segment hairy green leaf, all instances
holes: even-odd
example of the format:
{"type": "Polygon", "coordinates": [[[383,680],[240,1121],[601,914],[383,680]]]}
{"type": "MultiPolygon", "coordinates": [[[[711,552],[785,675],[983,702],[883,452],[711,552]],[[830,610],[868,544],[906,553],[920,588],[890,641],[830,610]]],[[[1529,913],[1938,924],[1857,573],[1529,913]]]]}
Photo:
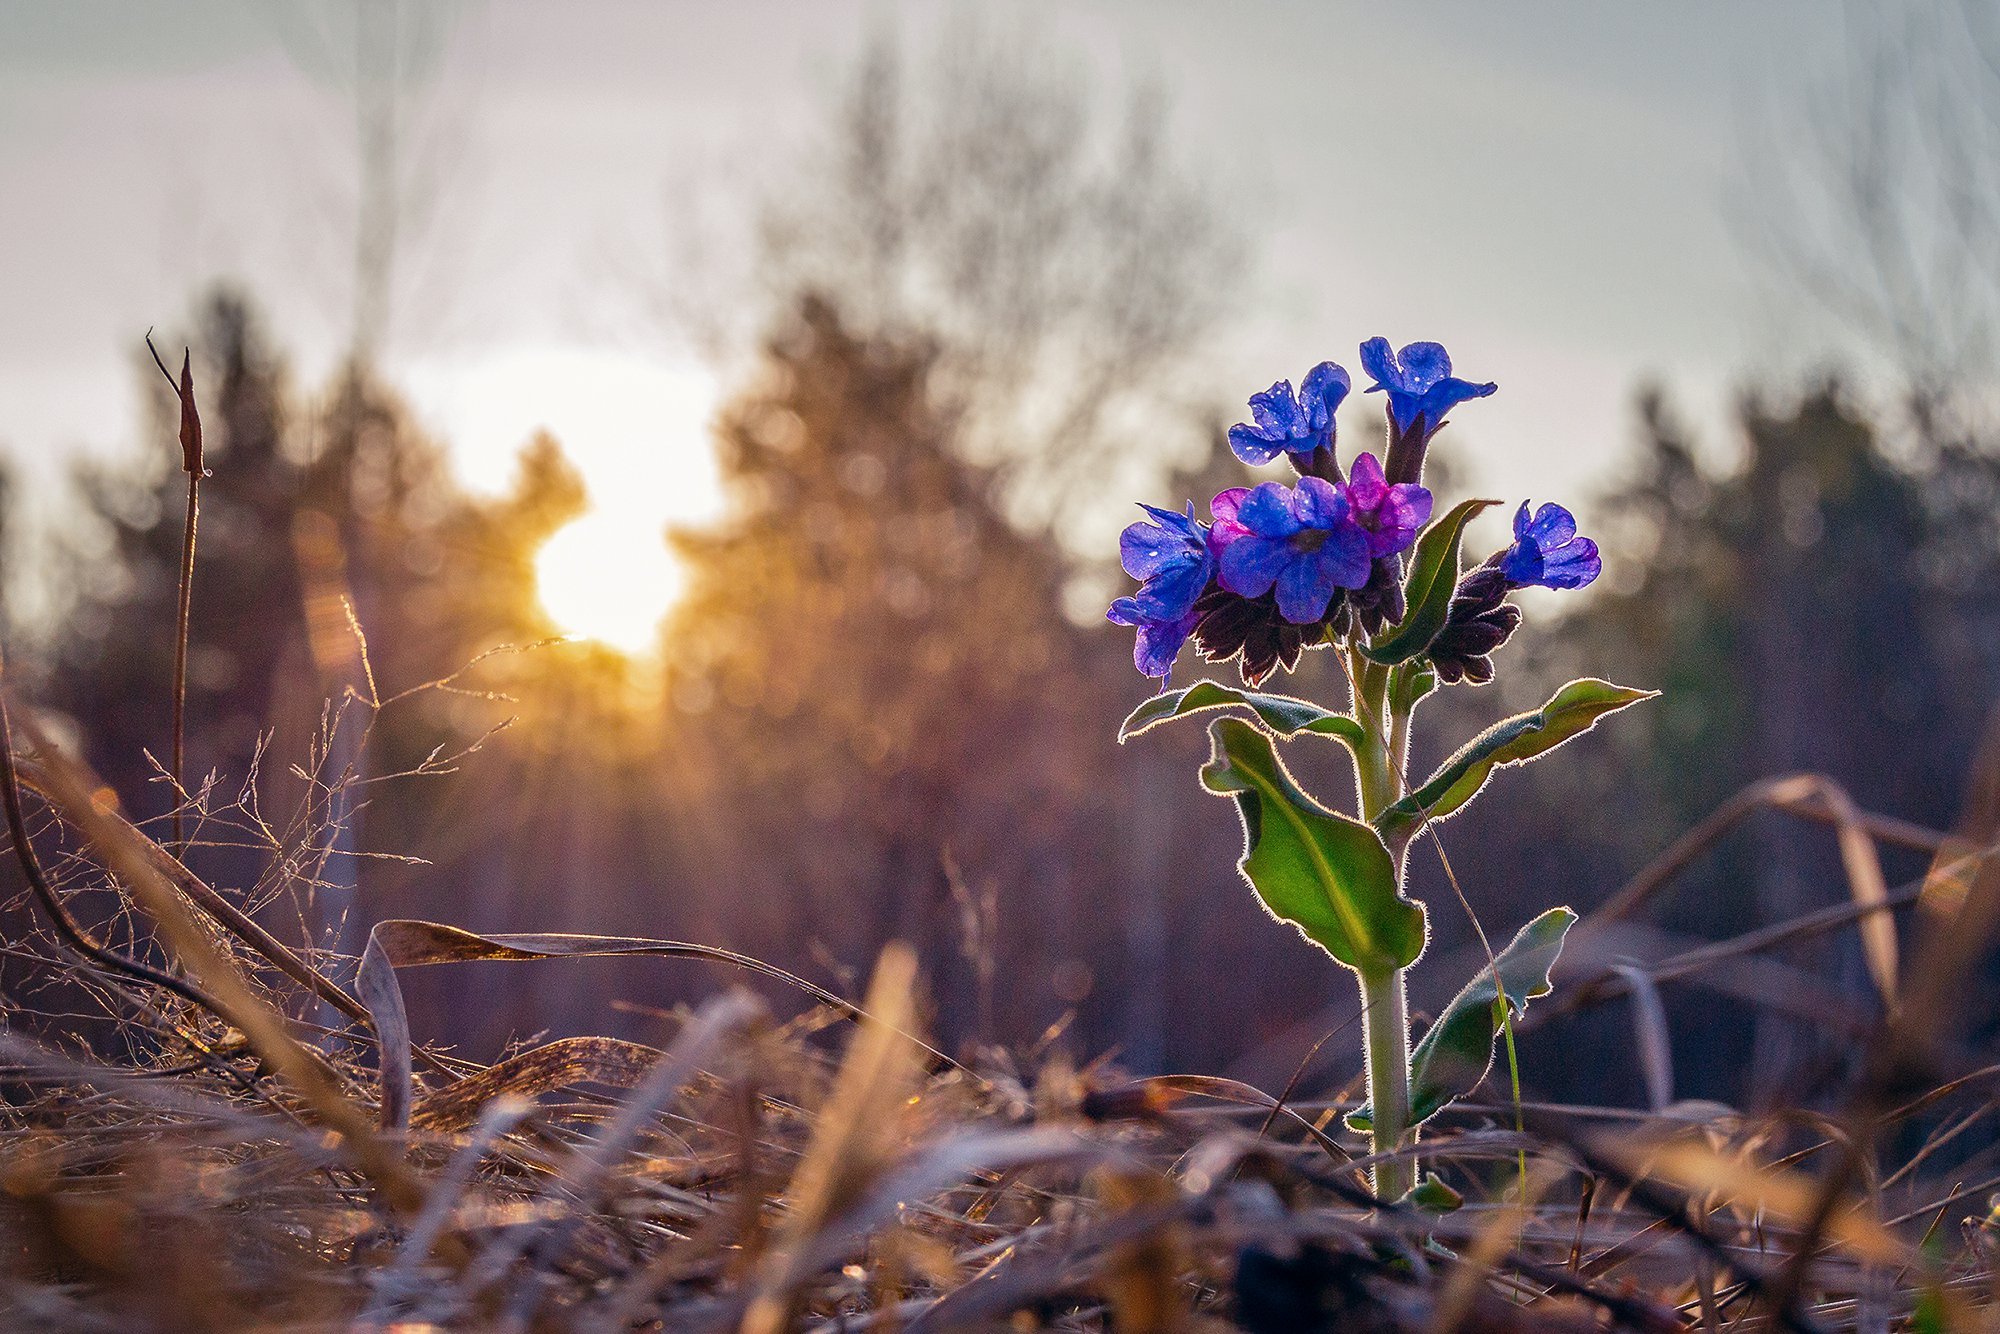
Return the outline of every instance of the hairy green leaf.
{"type": "MultiPolygon", "coordinates": [[[[1485,1078],[1501,1026],[1501,987],[1516,1020],[1524,1013],[1530,1000],[1549,994],[1552,988],[1549,976],[1577,914],[1565,906],[1548,910],[1525,925],[1502,951],[1450,1002],[1411,1053],[1411,1126],[1418,1125],[1454,1100],[1471,1092],[1485,1078]],[[1496,965],[1500,986],[1495,984],[1496,965]]],[[[1372,1117],[1366,1104],[1347,1118],[1355,1129],[1367,1129],[1372,1117]]]]}
{"type": "Polygon", "coordinates": [[[1427,1172],[1422,1182],[1410,1190],[1398,1203],[1426,1212],[1440,1215],[1450,1213],[1463,1206],[1464,1200],[1462,1195],[1450,1186],[1435,1172],[1427,1172]]]}
{"type": "Polygon", "coordinates": [[[1402,663],[1423,653],[1444,627],[1459,574],[1459,555],[1464,529],[1472,517],[1498,501],[1475,499],[1460,503],[1426,530],[1416,545],[1405,587],[1407,608],[1404,618],[1383,643],[1363,646],[1361,651],[1372,661],[1387,665],[1402,663]]]}
{"type": "Polygon", "coordinates": [[[1389,704],[1392,711],[1407,717],[1414,713],[1415,706],[1437,690],[1439,684],[1435,671],[1426,663],[1405,663],[1392,674],[1389,691],[1389,704]]]}
{"type": "Polygon", "coordinates": [[[1167,720],[1209,710],[1235,706],[1247,707],[1273,734],[1288,738],[1304,732],[1335,736],[1352,747],[1361,744],[1364,735],[1360,723],[1348,714],[1331,712],[1305,700],[1278,694],[1248,692],[1210,681],[1202,681],[1179,690],[1156,694],[1136,708],[1124,721],[1118,735],[1121,743],[1167,720]]]}
{"type": "Polygon", "coordinates": [[[1200,776],[1208,791],[1235,797],[1246,832],[1246,851],[1238,867],[1272,915],[1292,925],[1342,963],[1366,974],[1409,965],[1422,953],[1426,933],[1424,908],[1401,894],[1394,863],[1380,837],[1368,824],[1323,808],[1297,785],[1278,757],[1270,738],[1247,722],[1227,717],[1211,723],[1213,754],[1200,776]]]}
{"type": "Polygon", "coordinates": [[[1620,686],[1587,677],[1564,685],[1541,709],[1506,719],[1486,729],[1443,763],[1423,785],[1382,812],[1375,823],[1388,840],[1407,836],[1429,819],[1442,819],[1472,800],[1496,768],[1526,763],[1590,729],[1598,718],[1654,696],[1659,692],[1620,686]]]}

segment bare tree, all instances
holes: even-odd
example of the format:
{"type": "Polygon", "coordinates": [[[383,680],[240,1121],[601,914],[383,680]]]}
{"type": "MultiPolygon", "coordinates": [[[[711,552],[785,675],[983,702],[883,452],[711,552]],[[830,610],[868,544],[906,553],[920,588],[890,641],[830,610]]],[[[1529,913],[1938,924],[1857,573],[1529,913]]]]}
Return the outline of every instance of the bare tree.
{"type": "Polygon", "coordinates": [[[1886,367],[1920,444],[1931,446],[1993,434],[2000,423],[1995,357],[2000,351],[2000,12],[1978,0],[1927,0],[1911,6],[1850,6],[1850,42],[1841,62],[1816,90],[1804,123],[1776,125],[1749,186],[1748,238],[1788,290],[1832,322],[1859,352],[1886,367]]]}
{"type": "Polygon", "coordinates": [[[339,96],[352,108],[354,153],[351,204],[351,278],[348,354],[357,365],[373,365],[392,332],[407,289],[412,248],[435,219],[449,165],[463,135],[435,98],[440,70],[463,6],[453,0],[351,0],[346,5],[296,5],[276,10],[279,30],[294,61],[310,77],[339,96]]]}
{"type": "Polygon", "coordinates": [[[876,35],[846,80],[823,141],[814,145],[802,178],[773,193],[763,214],[761,279],[780,310],[802,290],[825,296],[854,330],[903,344],[920,339],[936,348],[934,391],[957,424],[957,447],[969,458],[1000,470],[1014,518],[1032,527],[1058,527],[1111,494],[1204,454],[1212,435],[1200,410],[1212,401],[1193,356],[1224,313],[1226,297],[1244,268],[1245,248],[1214,194],[1174,160],[1166,100],[1157,86],[1130,89],[1121,108],[1102,106],[1102,77],[1043,37],[966,18],[946,27],[915,60],[893,36],[876,35]]]}

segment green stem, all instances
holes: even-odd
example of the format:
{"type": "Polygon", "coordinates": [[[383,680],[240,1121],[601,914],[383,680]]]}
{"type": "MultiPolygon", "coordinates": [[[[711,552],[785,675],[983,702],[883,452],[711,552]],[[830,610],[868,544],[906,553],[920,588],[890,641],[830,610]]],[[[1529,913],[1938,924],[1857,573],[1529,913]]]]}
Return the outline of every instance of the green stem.
{"type": "MultiPolygon", "coordinates": [[[[1361,977],[1365,1017],[1368,1095],[1372,1114],[1371,1151],[1378,1156],[1402,1149],[1409,1117],[1409,1065],[1407,1008],[1402,970],[1394,968],[1361,977]]],[[[1393,1202],[1408,1193],[1414,1183],[1414,1164],[1408,1161],[1382,1162],[1373,1169],[1372,1186],[1377,1197],[1393,1202]]]]}
{"type": "Polygon", "coordinates": [[[1396,799],[1400,799],[1408,791],[1408,756],[1410,741],[1410,709],[1395,706],[1398,688],[1392,677],[1389,694],[1391,701],[1389,712],[1390,720],[1388,746],[1388,760],[1391,771],[1392,788],[1396,799]]]}
{"type": "MultiPolygon", "coordinates": [[[[1374,1155],[1393,1153],[1403,1147],[1410,1121],[1409,1028],[1403,969],[1392,967],[1361,975],[1368,1092],[1372,1115],[1371,1144],[1374,1155]]],[[[1407,747],[1407,715],[1389,707],[1392,672],[1353,651],[1350,660],[1354,690],[1353,709],[1364,730],[1364,743],[1356,748],[1355,765],[1359,809],[1363,820],[1372,821],[1402,793],[1402,753],[1407,747]]],[[[1414,1184],[1414,1163],[1405,1161],[1379,1164],[1372,1175],[1376,1196],[1393,1202],[1407,1193],[1414,1184]]]]}
{"type": "Polygon", "coordinates": [[[1387,677],[1386,669],[1369,661],[1356,650],[1351,650],[1350,662],[1353,685],[1353,711],[1364,732],[1363,743],[1356,748],[1355,765],[1359,814],[1364,821],[1373,821],[1395,798],[1395,781],[1384,718],[1387,677]]]}

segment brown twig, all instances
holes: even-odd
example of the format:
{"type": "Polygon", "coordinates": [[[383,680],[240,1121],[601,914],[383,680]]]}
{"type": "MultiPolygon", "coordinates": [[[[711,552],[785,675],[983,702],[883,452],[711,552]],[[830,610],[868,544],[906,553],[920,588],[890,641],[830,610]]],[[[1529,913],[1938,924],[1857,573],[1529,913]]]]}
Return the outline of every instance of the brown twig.
{"type": "Polygon", "coordinates": [[[163,988],[222,1017],[226,1012],[202,989],[166,971],[120,953],[95,939],[73,916],[49,880],[32,843],[25,817],[4,692],[0,689],[0,804],[4,804],[7,828],[25,881],[65,943],[74,951],[100,967],[163,988]]]}
{"type": "MultiPolygon", "coordinates": [[[[279,939],[155,843],[147,840],[154,866],[216,924],[318,998],[361,1024],[372,1023],[366,1007],[329,979],[317,972],[279,939]]],[[[47,781],[31,756],[16,759],[16,779],[20,786],[50,801],[47,781]]],[[[131,828],[129,821],[115,812],[110,817],[131,828]]],[[[145,836],[134,828],[134,835],[144,840],[145,836]]]]}
{"type": "Polygon", "coordinates": [[[1911,822],[1853,809],[1838,787],[1820,775],[1800,774],[1768,778],[1749,784],[1679,838],[1577,926],[1579,933],[1632,916],[1727,832],[1761,809],[1774,809],[1801,818],[1835,826],[1837,830],[1855,830],[1883,842],[1934,854],[1946,848],[1949,836],[1911,822]]]}
{"type": "Polygon", "coordinates": [[[179,440],[183,453],[183,467],[188,479],[183,548],[178,587],[178,607],[175,648],[172,714],[171,775],[175,790],[172,817],[172,851],[176,857],[185,856],[183,815],[186,793],[184,781],[186,672],[191,623],[192,591],[199,511],[199,483],[204,474],[202,432],[191,372],[191,350],[184,348],[184,359],[178,383],[169,371],[152,343],[149,329],[145,343],[155,363],[175,393],[180,406],[179,440]]]}
{"type": "MultiPolygon", "coordinates": [[[[145,850],[149,841],[98,807],[91,798],[96,781],[78,764],[62,756],[27,721],[23,728],[43,757],[43,771],[56,809],[81,832],[102,864],[129,889],[136,903],[153,919],[166,946],[202,985],[193,994],[241,1032],[258,1055],[292,1088],[373,1184],[393,1211],[407,1219],[420,1213],[427,1193],[422,1182],[392,1146],[376,1134],[371,1119],[343,1093],[337,1076],[290,1032],[285,1017],[257,995],[233,958],[225,954],[191,915],[170,881],[154,866],[145,850]]],[[[463,1246],[448,1237],[448,1259],[463,1261],[463,1246]]]]}
{"type": "Polygon", "coordinates": [[[1789,1299],[1804,1287],[1808,1268],[1842,1196],[1864,1173],[1896,1092],[1933,1064],[1938,1043],[1952,1030],[1957,998],[2000,926],[2000,851],[1990,848],[1942,861],[1926,879],[1924,901],[1931,907],[1931,931],[1909,988],[1884,1023],[1879,1037],[1867,1047],[1869,1060],[1849,1110],[1850,1130],[1833,1165],[1824,1175],[1812,1209],[1776,1286],[1778,1296],[1789,1299]],[[1963,895],[1954,899],[1942,886],[1964,876],[1963,895]],[[1968,875],[1963,863],[1974,863],[1968,875]]]}

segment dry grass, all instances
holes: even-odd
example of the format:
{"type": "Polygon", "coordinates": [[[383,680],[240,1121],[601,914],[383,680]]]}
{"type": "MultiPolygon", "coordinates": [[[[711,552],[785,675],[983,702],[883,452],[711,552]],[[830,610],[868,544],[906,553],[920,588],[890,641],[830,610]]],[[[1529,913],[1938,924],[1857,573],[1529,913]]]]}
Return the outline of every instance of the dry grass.
{"type": "MultiPolygon", "coordinates": [[[[1560,993],[1536,1018],[1752,960],[1777,942],[1861,924],[1877,982],[1901,981],[1846,1092],[1806,1111],[1751,1117],[1714,1105],[1674,1104],[1647,1113],[1514,1103],[1460,1104],[1427,1129],[1420,1158],[1466,1201],[1444,1215],[1374,1202],[1339,1100],[1293,1102],[1214,1077],[1125,1081],[1107,1066],[1079,1071],[1044,1050],[954,1061],[919,1041],[914,961],[892,947],[858,1006],[753,961],[691,944],[562,936],[479,936],[426,922],[379,925],[356,969],[292,951],[118,814],[16,709],[22,829],[41,822],[17,854],[57,905],[116,902],[126,945],[37,931],[8,947],[40,968],[41,1003],[0,1036],[0,1220],[6,1325],[24,1329],[705,1329],[1530,1330],[1991,1329],[1994,1237],[1984,1200],[2000,1183],[1991,1066],[1952,1030],[1952,989],[1967,984],[2000,909],[2000,862],[1859,811],[1823,782],[1763,784],[1645,873],[1581,934],[1560,993]],[[602,1038],[562,1038],[483,1066],[410,1041],[398,970],[472,959],[550,960],[602,953],[703,955],[807,988],[810,1009],[789,1021],[743,990],[672,1017],[657,1048],[602,1038]],[[1616,925],[1730,821],[1769,806],[1836,825],[1855,885],[1855,904],[1640,969],[1614,956],[1616,925]],[[1920,886],[1881,885],[1872,839],[1932,847],[1938,866],[1920,886]],[[1907,959],[1884,924],[1910,905],[1927,926],[1907,959]],[[149,940],[174,966],[125,968],[123,950],[149,940]],[[50,878],[34,846],[66,849],[50,878]]],[[[272,834],[275,864],[309,888],[317,861],[280,851],[325,846],[303,823],[295,837],[272,834]]],[[[1657,1005],[1637,1004],[1636,1062],[1666,1060],[1657,1005]]]]}

